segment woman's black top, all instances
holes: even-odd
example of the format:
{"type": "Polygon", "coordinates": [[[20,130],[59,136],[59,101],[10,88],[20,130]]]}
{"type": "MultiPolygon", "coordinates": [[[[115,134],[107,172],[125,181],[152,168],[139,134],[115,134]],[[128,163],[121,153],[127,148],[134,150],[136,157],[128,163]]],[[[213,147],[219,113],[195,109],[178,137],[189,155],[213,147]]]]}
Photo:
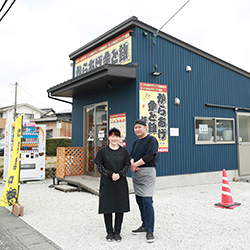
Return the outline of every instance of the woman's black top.
{"type": "Polygon", "coordinates": [[[124,148],[120,147],[116,150],[112,150],[109,146],[107,146],[99,150],[94,160],[98,170],[101,174],[99,193],[99,213],[121,213],[130,211],[129,204],[128,184],[127,183],[126,176],[130,163],[129,155],[128,151],[124,148]],[[112,174],[117,172],[120,176],[120,179],[116,181],[112,181],[112,174]]]}

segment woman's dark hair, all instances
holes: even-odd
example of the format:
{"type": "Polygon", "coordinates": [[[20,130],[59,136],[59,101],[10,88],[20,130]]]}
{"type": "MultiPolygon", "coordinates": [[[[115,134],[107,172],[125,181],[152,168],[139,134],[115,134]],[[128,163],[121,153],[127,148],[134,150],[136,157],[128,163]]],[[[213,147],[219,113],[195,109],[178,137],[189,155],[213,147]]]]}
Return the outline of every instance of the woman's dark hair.
{"type": "Polygon", "coordinates": [[[119,129],[115,128],[113,128],[108,131],[108,136],[111,136],[113,134],[116,136],[121,137],[121,135],[119,134],[121,134],[119,129]]]}

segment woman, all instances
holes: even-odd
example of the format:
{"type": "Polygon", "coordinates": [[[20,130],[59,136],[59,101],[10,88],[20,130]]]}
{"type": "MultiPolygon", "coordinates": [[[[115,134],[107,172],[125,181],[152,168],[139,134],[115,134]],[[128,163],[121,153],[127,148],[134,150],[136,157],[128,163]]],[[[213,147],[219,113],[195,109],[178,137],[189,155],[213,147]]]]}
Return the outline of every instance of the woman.
{"type": "Polygon", "coordinates": [[[120,140],[120,132],[117,128],[112,128],[108,133],[109,145],[99,150],[94,160],[98,170],[101,174],[99,193],[99,214],[104,214],[104,218],[106,229],[107,235],[106,237],[107,241],[112,241],[113,239],[117,241],[121,241],[121,237],[120,235],[124,212],[129,212],[129,203],[128,186],[126,176],[128,169],[130,165],[129,155],[128,151],[124,148],[119,146],[120,140]],[[113,227],[112,217],[112,213],[115,213],[115,222],[113,227]]]}

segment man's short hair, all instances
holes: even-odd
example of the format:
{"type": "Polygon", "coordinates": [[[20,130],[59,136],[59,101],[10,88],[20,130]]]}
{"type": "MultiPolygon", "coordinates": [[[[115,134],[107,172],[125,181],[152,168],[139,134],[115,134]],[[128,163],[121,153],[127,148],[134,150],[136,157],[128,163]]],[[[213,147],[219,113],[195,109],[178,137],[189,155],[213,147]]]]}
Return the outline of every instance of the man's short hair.
{"type": "Polygon", "coordinates": [[[146,122],[145,121],[141,119],[138,119],[134,121],[134,126],[138,124],[140,125],[147,126],[146,122]]]}

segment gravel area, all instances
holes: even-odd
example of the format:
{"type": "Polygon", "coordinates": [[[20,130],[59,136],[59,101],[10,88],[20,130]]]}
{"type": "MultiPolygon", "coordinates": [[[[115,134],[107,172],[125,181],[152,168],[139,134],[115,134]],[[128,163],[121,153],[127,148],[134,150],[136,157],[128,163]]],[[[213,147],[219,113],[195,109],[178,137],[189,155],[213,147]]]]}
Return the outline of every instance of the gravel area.
{"type": "MultiPolygon", "coordinates": [[[[168,249],[172,250],[179,249],[191,250],[198,249],[249,249],[250,241],[250,183],[246,182],[230,182],[230,186],[234,201],[242,203],[241,205],[233,209],[227,209],[215,208],[213,204],[221,201],[221,183],[188,187],[174,188],[155,191],[154,202],[156,218],[155,225],[155,242],[150,244],[145,241],[145,235],[132,235],[131,230],[136,228],[140,225],[139,212],[136,204],[134,195],[130,194],[130,203],[131,211],[125,214],[122,231],[123,240],[119,243],[115,242],[106,242],[105,238],[106,234],[102,215],[98,215],[97,211],[98,205],[98,197],[86,192],[62,192],[49,187],[52,183],[52,179],[43,181],[31,182],[21,184],[20,193],[20,203],[24,205],[24,215],[22,219],[56,244],[66,250],[95,249],[168,249]]],[[[5,184],[0,181],[0,193],[1,195],[5,184]]]]}

